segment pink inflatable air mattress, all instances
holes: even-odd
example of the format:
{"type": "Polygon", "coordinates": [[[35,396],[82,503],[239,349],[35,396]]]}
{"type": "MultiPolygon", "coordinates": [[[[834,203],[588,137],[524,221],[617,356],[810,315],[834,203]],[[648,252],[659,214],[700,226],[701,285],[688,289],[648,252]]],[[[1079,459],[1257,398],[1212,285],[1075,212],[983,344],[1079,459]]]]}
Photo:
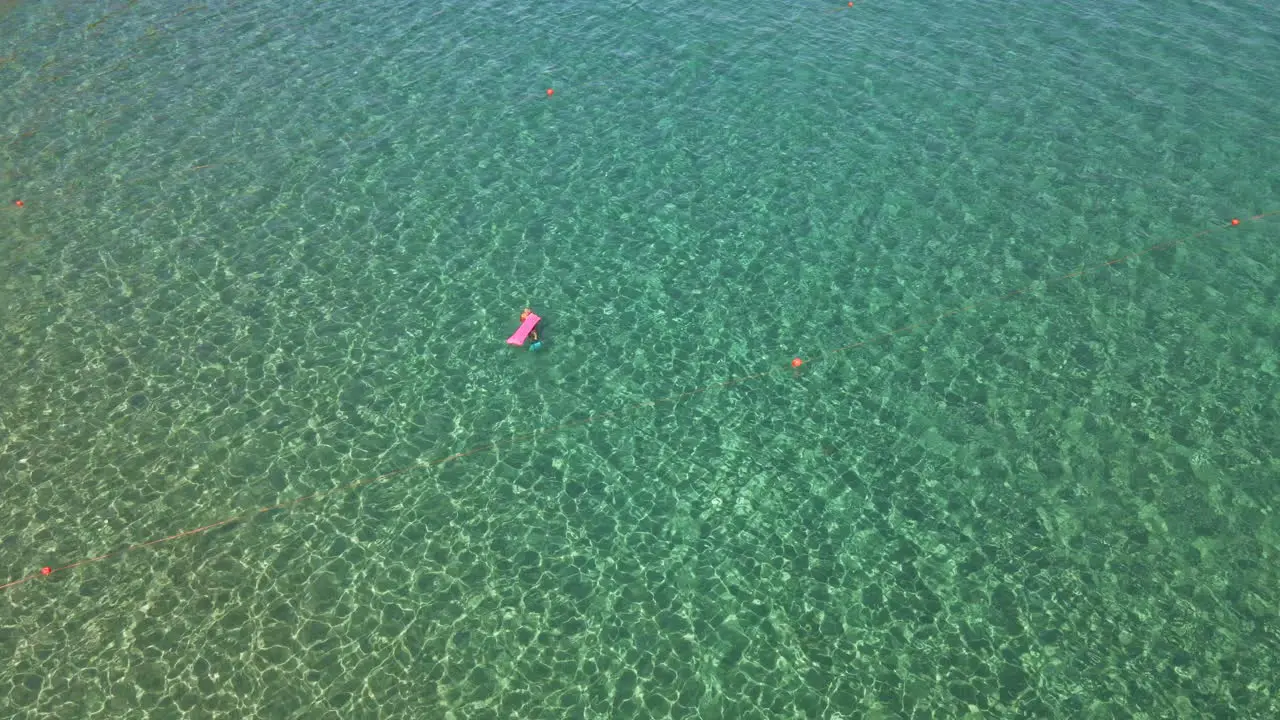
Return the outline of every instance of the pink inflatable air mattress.
{"type": "Polygon", "coordinates": [[[540,316],[530,313],[524,320],[518,329],[505,341],[509,344],[518,346],[523,344],[526,339],[540,320],[540,316]]]}

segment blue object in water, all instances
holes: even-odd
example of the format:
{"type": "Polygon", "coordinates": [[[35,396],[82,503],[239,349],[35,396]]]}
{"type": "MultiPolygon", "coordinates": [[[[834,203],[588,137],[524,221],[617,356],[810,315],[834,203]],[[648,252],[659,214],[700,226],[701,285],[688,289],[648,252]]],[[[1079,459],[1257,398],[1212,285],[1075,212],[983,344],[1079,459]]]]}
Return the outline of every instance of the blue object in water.
{"type": "Polygon", "coordinates": [[[542,343],[539,339],[539,341],[534,341],[530,346],[530,351],[539,351],[542,347],[542,343]]]}

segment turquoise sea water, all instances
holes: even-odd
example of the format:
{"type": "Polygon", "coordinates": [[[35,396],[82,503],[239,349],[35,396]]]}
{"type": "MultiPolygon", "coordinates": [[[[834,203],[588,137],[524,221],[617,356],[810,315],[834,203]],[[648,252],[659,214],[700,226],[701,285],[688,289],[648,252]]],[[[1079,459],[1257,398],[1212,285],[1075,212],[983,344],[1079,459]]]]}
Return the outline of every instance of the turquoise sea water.
{"type": "Polygon", "coordinates": [[[1274,717],[1280,714],[1280,275],[1280,7],[1259,2],[628,3],[433,2],[9,2],[0,8],[0,584],[0,716],[26,718],[545,718],[1274,717]],[[503,344],[526,305],[545,316],[546,349],[530,354],[503,344]]]}

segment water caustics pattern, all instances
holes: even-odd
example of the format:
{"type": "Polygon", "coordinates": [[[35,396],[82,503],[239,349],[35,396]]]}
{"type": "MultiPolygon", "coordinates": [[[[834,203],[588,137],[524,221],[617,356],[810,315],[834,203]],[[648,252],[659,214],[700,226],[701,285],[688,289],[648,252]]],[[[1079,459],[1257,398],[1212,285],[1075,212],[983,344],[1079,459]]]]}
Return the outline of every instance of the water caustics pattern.
{"type": "Polygon", "coordinates": [[[1063,718],[1262,718],[1280,716],[1280,274],[1280,104],[1280,6],[1243,0],[1202,3],[829,2],[737,3],[327,2],[0,2],[0,585],[0,716],[19,718],[1063,718]],[[540,353],[504,344],[527,305],[546,318],[540,353]]]}

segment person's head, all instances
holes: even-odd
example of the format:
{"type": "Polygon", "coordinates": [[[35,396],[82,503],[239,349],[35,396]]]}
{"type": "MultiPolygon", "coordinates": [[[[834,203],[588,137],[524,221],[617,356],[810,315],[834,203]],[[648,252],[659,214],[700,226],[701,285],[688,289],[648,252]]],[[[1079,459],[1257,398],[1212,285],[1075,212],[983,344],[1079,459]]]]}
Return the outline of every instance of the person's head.
{"type": "Polygon", "coordinates": [[[520,319],[522,322],[528,318],[528,316],[532,314],[532,309],[525,307],[520,316],[520,319]]]}

